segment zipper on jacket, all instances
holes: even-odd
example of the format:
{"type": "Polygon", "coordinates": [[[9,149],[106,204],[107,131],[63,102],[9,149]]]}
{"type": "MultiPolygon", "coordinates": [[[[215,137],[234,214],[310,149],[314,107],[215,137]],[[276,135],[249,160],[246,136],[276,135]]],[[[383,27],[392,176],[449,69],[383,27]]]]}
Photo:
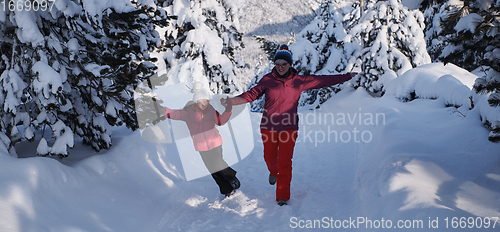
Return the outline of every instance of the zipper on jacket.
{"type": "Polygon", "coordinates": [[[208,150],[211,150],[207,140],[206,134],[205,133],[207,132],[203,132],[205,142],[208,150]]]}

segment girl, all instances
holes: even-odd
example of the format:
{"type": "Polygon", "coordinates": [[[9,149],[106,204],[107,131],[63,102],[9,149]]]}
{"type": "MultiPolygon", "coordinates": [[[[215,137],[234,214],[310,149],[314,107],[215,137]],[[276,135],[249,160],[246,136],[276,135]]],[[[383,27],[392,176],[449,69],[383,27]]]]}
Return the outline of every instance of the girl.
{"type": "Polygon", "coordinates": [[[205,165],[211,174],[220,189],[220,193],[227,197],[233,194],[235,190],[240,187],[240,183],[236,176],[236,171],[233,169],[224,161],[222,151],[222,138],[214,125],[222,126],[228,121],[231,115],[232,105],[228,103],[225,107],[225,111],[221,116],[213,107],[209,102],[210,96],[208,90],[202,87],[201,83],[195,83],[194,88],[195,92],[193,97],[193,101],[188,102],[182,110],[173,110],[167,107],[163,107],[158,104],[158,108],[163,110],[163,115],[173,120],[183,120],[187,125],[194,143],[195,150],[199,152],[205,165]]]}

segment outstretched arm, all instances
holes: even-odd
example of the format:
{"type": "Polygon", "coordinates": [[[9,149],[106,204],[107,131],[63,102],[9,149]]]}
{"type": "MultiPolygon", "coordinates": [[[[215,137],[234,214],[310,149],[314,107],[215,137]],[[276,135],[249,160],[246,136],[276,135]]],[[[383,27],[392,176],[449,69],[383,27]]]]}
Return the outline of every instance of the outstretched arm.
{"type": "Polygon", "coordinates": [[[302,85],[303,89],[303,90],[316,89],[322,88],[326,87],[331,86],[345,82],[349,80],[353,77],[357,75],[358,74],[353,72],[353,73],[340,74],[336,75],[330,75],[308,76],[303,76],[304,84],[302,85]]]}
{"type": "Polygon", "coordinates": [[[221,99],[221,105],[226,106],[229,102],[233,105],[239,105],[254,101],[262,96],[265,92],[264,88],[264,84],[262,84],[262,79],[258,84],[247,91],[235,97],[231,98],[221,99]]]}
{"type": "Polygon", "coordinates": [[[173,120],[184,120],[185,117],[186,119],[187,112],[184,110],[173,110],[167,107],[164,107],[165,111],[165,113],[163,115],[173,120]]]}
{"type": "Polygon", "coordinates": [[[159,104],[158,102],[154,101],[152,104],[154,108],[159,110],[162,115],[168,118],[175,120],[182,120],[187,116],[187,112],[184,110],[173,110],[167,107],[165,107],[159,104]]]}
{"type": "Polygon", "coordinates": [[[226,110],[229,104],[231,106],[231,110],[228,111],[230,111],[232,110],[232,106],[235,105],[239,105],[247,103],[247,101],[243,98],[239,96],[238,96],[230,98],[230,97],[220,99],[221,103],[222,106],[226,107],[226,110]]]}

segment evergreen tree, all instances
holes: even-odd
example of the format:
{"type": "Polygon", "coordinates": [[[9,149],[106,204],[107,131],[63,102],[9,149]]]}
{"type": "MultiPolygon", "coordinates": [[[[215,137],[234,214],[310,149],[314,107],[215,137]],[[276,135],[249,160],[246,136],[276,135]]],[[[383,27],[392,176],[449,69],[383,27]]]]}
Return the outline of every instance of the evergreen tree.
{"type": "Polygon", "coordinates": [[[191,83],[198,82],[204,83],[207,86],[216,94],[237,92],[243,90],[235,74],[237,69],[244,66],[241,61],[234,56],[234,51],[243,48],[242,35],[236,28],[237,20],[234,14],[233,9],[226,1],[218,0],[208,0],[204,1],[192,0],[174,0],[169,3],[165,3],[164,6],[168,6],[171,14],[180,16],[165,32],[165,37],[168,44],[163,51],[163,55],[166,60],[169,79],[172,79],[191,83]]]}
{"type": "Polygon", "coordinates": [[[384,82],[394,78],[399,75],[412,68],[423,64],[430,63],[430,58],[426,50],[426,46],[423,32],[424,24],[424,19],[422,14],[419,10],[410,11],[402,5],[401,0],[396,0],[376,1],[372,0],[365,3],[366,4],[358,24],[354,25],[349,32],[352,36],[360,40],[362,47],[359,57],[361,61],[361,73],[354,78],[354,87],[364,87],[370,92],[381,95],[384,93],[384,82]]]}
{"type": "Polygon", "coordinates": [[[64,157],[68,156],[67,148],[74,146],[74,135],[82,137],[85,144],[91,145],[97,151],[111,146],[111,135],[110,126],[124,124],[133,129],[137,128],[132,96],[134,87],[144,78],[152,74],[155,67],[147,54],[162,44],[154,25],[166,26],[166,11],[134,2],[130,4],[122,3],[113,3],[111,7],[101,10],[97,7],[84,8],[84,3],[79,1],[66,1],[66,4],[57,4],[49,11],[7,11],[5,17],[0,16],[0,34],[2,38],[0,54],[0,92],[1,120],[0,129],[3,134],[0,138],[9,148],[11,155],[16,155],[14,145],[23,139],[34,140],[34,130],[42,130],[42,137],[37,148],[37,154],[64,157]],[[52,138],[45,138],[45,130],[48,126],[52,132],[52,138]],[[23,136],[19,131],[18,125],[23,125],[25,132],[23,136]]]}
{"type": "MultiPolygon", "coordinates": [[[[353,65],[351,59],[360,47],[357,43],[352,43],[344,27],[344,17],[343,8],[351,8],[342,1],[334,0],[324,0],[321,4],[318,15],[306,28],[297,35],[296,43],[290,45],[290,49],[294,57],[295,62],[293,65],[300,74],[308,75],[313,74],[320,74],[343,73],[350,70],[353,65]]],[[[339,85],[335,86],[327,87],[317,90],[311,90],[305,91],[300,101],[300,105],[309,105],[317,107],[324,102],[341,89],[339,85]]]]}
{"type": "MultiPolygon", "coordinates": [[[[499,107],[500,103],[500,33],[500,1],[495,2],[487,0],[467,0],[465,1],[453,1],[457,5],[453,5],[449,2],[440,2],[434,3],[434,9],[439,7],[439,12],[434,14],[432,23],[436,24],[431,28],[440,28],[427,31],[430,39],[427,41],[431,43],[430,52],[434,59],[448,63],[453,63],[470,71],[473,71],[481,77],[475,80],[474,89],[476,93],[487,96],[481,99],[486,99],[490,107],[499,107]]],[[[482,115],[483,122],[491,131],[489,138],[492,141],[500,141],[499,123],[498,120],[489,118],[485,115],[482,115]]],[[[431,10],[427,11],[436,12],[431,10]]]]}
{"type": "MultiPolygon", "coordinates": [[[[483,66],[475,70],[476,73],[482,73],[483,75],[476,79],[474,86],[474,90],[479,94],[485,97],[479,97],[479,101],[485,100],[488,103],[483,107],[491,107],[495,110],[500,111],[500,73],[492,68],[487,66],[483,66]]],[[[487,128],[491,130],[489,136],[489,140],[493,142],[500,142],[500,121],[498,117],[490,117],[487,115],[490,110],[481,110],[481,117],[482,121],[487,128]]]]}
{"type": "Polygon", "coordinates": [[[457,19],[449,18],[449,15],[453,12],[457,12],[459,8],[463,5],[461,1],[439,0],[433,1],[423,1],[421,8],[424,13],[425,21],[426,26],[424,30],[427,47],[428,52],[433,62],[439,62],[441,53],[445,47],[449,45],[447,39],[454,30],[454,26],[456,25],[457,19]]]}
{"type": "Polygon", "coordinates": [[[433,61],[437,61],[450,62],[465,68],[471,71],[481,66],[486,65],[492,67],[498,65],[494,50],[498,45],[498,28],[499,20],[498,15],[499,9],[499,3],[494,4],[488,0],[467,1],[455,0],[422,1],[422,6],[425,10],[426,26],[425,32],[429,53],[433,61]]]}
{"type": "Polygon", "coordinates": [[[500,120],[496,120],[490,125],[491,131],[490,131],[488,139],[492,142],[499,142],[500,140],[500,120]]]}
{"type": "Polygon", "coordinates": [[[453,28],[445,40],[449,45],[445,47],[440,55],[440,59],[446,63],[450,62],[471,71],[481,66],[488,66],[500,72],[500,61],[499,57],[500,45],[500,4],[498,0],[495,5],[489,1],[469,0],[463,1],[463,5],[448,14],[447,20],[447,24],[453,26],[453,28]]]}

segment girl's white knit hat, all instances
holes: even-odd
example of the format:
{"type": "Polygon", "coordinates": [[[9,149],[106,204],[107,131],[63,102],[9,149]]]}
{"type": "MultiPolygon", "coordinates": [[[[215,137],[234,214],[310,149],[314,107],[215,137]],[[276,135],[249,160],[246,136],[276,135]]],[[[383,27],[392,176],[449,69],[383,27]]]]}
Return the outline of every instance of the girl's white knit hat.
{"type": "Polygon", "coordinates": [[[205,88],[203,88],[203,84],[199,83],[201,82],[196,82],[195,84],[194,82],[193,88],[192,90],[194,91],[193,100],[193,102],[197,102],[199,100],[203,99],[210,100],[210,95],[209,91],[205,88]]]}

